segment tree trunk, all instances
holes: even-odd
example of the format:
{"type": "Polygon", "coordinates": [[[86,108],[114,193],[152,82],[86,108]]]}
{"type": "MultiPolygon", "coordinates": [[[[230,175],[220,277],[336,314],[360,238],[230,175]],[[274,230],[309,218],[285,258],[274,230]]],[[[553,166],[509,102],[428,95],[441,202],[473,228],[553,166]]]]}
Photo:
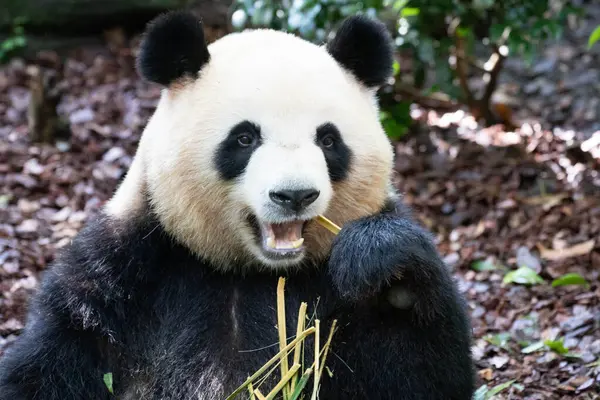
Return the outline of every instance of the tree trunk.
{"type": "Polygon", "coordinates": [[[183,8],[190,4],[192,0],[2,0],[2,7],[0,7],[0,31],[8,32],[16,19],[25,18],[24,24],[26,32],[46,32],[56,34],[60,33],[89,32],[101,30],[113,25],[121,24],[125,25],[136,20],[144,21],[161,12],[171,9],[183,8]]]}

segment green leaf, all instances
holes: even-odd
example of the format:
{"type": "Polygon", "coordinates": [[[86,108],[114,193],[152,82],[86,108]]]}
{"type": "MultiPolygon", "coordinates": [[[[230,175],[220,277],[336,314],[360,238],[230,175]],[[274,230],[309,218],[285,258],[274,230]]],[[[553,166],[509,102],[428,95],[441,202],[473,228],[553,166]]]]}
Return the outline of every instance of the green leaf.
{"type": "Polygon", "coordinates": [[[477,9],[478,10],[483,10],[491,8],[494,4],[494,0],[473,0],[473,8],[477,9]]]}
{"type": "Polygon", "coordinates": [[[525,389],[524,385],[516,383],[514,384],[513,385],[514,389],[515,388],[520,392],[521,392],[525,389]]]}
{"type": "Polygon", "coordinates": [[[600,26],[598,26],[592,33],[589,38],[588,45],[588,49],[590,49],[599,39],[600,41],[600,26]]]}
{"type": "Polygon", "coordinates": [[[472,31],[470,27],[459,26],[456,30],[457,35],[462,38],[465,37],[470,36],[472,33],[472,31]]]}
{"type": "Polygon", "coordinates": [[[396,11],[400,10],[405,7],[405,6],[408,2],[408,0],[396,0],[393,5],[393,9],[396,11]]]}
{"type": "Polygon", "coordinates": [[[485,398],[487,399],[485,400],[490,399],[495,395],[508,388],[515,382],[515,380],[511,380],[504,383],[497,385],[491,389],[487,392],[485,398]]]}
{"type": "Polygon", "coordinates": [[[311,374],[310,374],[306,372],[301,376],[301,378],[296,386],[294,391],[290,396],[290,400],[295,400],[300,399],[303,390],[306,385],[311,374]]]}
{"type": "Polygon", "coordinates": [[[400,69],[400,65],[398,61],[396,60],[394,60],[393,65],[393,76],[395,76],[399,73],[400,69]]]}
{"type": "Polygon", "coordinates": [[[506,274],[503,280],[504,284],[513,283],[527,285],[531,285],[540,284],[545,281],[532,269],[528,267],[521,267],[518,269],[510,272],[506,274]]]}
{"type": "Polygon", "coordinates": [[[112,373],[105,373],[103,377],[104,382],[108,389],[111,394],[115,394],[113,392],[113,378],[112,373]]]}
{"type": "Polygon", "coordinates": [[[419,15],[420,11],[420,9],[418,8],[410,7],[406,7],[401,9],[401,16],[407,18],[405,17],[410,17],[419,15]]]}
{"type": "Polygon", "coordinates": [[[536,352],[544,348],[544,341],[537,341],[539,342],[535,342],[526,347],[521,350],[521,353],[525,354],[529,354],[535,352],[536,352]]]}
{"type": "Polygon", "coordinates": [[[565,355],[570,351],[565,347],[564,346],[564,339],[562,338],[558,340],[545,340],[543,341],[544,345],[545,345],[553,351],[561,355],[565,355]]]}
{"type": "Polygon", "coordinates": [[[578,285],[589,286],[589,284],[584,277],[576,273],[567,273],[556,279],[552,283],[552,287],[564,286],[569,285],[578,285]]]}
{"type": "Polygon", "coordinates": [[[497,385],[490,389],[485,384],[479,387],[473,396],[472,400],[490,400],[494,396],[512,385],[516,380],[512,380],[507,382],[497,385]]]}
{"type": "Polygon", "coordinates": [[[489,390],[487,386],[488,385],[483,384],[485,385],[480,386],[474,394],[473,396],[473,400],[486,400],[486,394],[487,394],[489,390]]]}
{"type": "Polygon", "coordinates": [[[404,135],[407,132],[408,128],[412,122],[410,115],[410,109],[411,103],[409,102],[401,101],[393,106],[381,111],[380,116],[381,123],[389,138],[394,139],[398,139],[404,135]]]}
{"type": "Polygon", "coordinates": [[[472,269],[478,272],[489,271],[493,271],[497,269],[495,265],[491,262],[488,260],[479,260],[474,262],[473,262],[471,266],[472,269]]]}
{"type": "Polygon", "coordinates": [[[506,347],[511,338],[511,334],[507,332],[503,332],[496,335],[486,335],[483,339],[495,346],[502,348],[506,347]]]}
{"type": "Polygon", "coordinates": [[[490,26],[489,33],[491,42],[497,42],[506,28],[506,26],[502,24],[495,23],[490,26]]]}
{"type": "Polygon", "coordinates": [[[387,135],[390,139],[395,140],[400,138],[408,131],[408,127],[399,123],[393,119],[388,118],[384,120],[383,119],[382,124],[387,135]]]}

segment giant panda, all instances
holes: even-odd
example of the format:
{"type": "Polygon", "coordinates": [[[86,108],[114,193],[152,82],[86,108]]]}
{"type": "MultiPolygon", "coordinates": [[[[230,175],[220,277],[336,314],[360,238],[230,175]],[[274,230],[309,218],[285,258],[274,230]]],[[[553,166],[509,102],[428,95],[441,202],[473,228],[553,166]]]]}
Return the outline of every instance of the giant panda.
{"type": "Polygon", "coordinates": [[[207,46],[200,20],[183,10],[160,15],[149,24],[140,47],[137,66],[142,77],[163,87],[161,98],[144,131],[130,169],[110,201],[61,253],[46,274],[32,303],[24,331],[0,362],[0,396],[1,400],[53,399],[223,399],[279,351],[275,303],[278,277],[286,277],[287,332],[295,332],[298,307],[303,301],[320,321],[325,336],[334,318],[339,322],[326,363],[332,374],[323,374],[320,399],[468,400],[473,394],[475,375],[470,349],[471,333],[466,304],[440,257],[430,234],[414,221],[391,184],[394,153],[378,119],[377,91],[391,75],[393,61],[391,40],[381,22],[359,15],[344,20],[333,39],[320,47],[291,34],[262,29],[232,33],[207,46]],[[343,227],[336,236],[314,220],[320,213],[343,227]],[[112,394],[102,378],[112,372],[112,394]]]}

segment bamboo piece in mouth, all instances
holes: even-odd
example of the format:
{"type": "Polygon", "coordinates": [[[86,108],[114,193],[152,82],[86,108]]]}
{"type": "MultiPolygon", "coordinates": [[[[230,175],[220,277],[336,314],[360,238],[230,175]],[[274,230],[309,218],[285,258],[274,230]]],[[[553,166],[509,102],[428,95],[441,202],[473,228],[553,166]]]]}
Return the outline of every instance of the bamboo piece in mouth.
{"type": "Polygon", "coordinates": [[[330,220],[322,215],[318,215],[315,220],[331,232],[337,235],[340,232],[341,228],[330,220]]]}

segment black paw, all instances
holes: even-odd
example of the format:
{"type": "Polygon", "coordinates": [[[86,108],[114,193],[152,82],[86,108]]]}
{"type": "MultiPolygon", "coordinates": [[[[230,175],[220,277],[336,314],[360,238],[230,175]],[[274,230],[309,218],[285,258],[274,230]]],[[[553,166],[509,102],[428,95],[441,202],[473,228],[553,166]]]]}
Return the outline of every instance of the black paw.
{"type": "Polygon", "coordinates": [[[385,296],[392,305],[399,308],[407,308],[413,303],[418,289],[414,283],[429,284],[436,271],[443,267],[431,237],[426,231],[408,219],[379,216],[365,218],[346,224],[333,242],[329,263],[329,271],[335,288],[341,297],[356,300],[385,292],[385,296]]]}

